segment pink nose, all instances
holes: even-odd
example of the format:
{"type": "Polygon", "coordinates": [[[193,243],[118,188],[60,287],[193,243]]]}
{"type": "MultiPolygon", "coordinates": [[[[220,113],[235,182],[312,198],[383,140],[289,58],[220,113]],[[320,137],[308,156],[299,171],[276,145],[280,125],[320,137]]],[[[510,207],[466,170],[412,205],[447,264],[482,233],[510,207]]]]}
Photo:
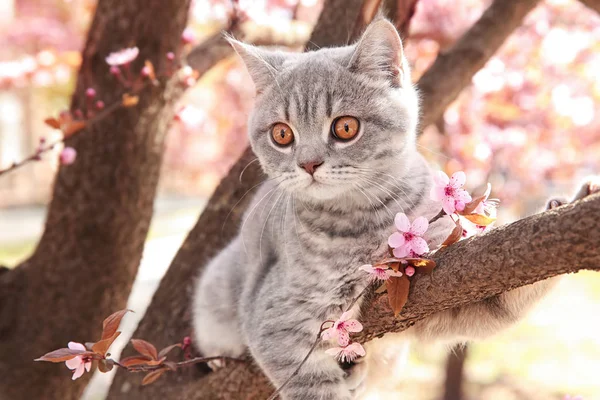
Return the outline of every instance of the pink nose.
{"type": "Polygon", "coordinates": [[[300,167],[307,171],[310,175],[313,175],[316,169],[323,164],[323,161],[311,161],[313,162],[309,162],[301,164],[300,163],[300,167]]]}

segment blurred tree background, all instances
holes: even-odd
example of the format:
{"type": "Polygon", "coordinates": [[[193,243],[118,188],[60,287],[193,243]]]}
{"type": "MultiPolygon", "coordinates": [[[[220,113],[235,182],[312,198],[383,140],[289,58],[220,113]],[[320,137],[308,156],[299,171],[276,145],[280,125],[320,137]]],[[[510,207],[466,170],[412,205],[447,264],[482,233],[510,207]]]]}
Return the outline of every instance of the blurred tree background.
{"type": "MultiPolygon", "coordinates": [[[[423,154],[443,170],[466,170],[471,189],[480,190],[491,181],[495,197],[501,199],[500,222],[507,222],[538,211],[548,197],[570,191],[578,180],[600,169],[600,15],[577,0],[542,0],[445,112],[442,119],[425,129],[419,145],[423,154]]],[[[179,102],[167,138],[155,211],[141,266],[129,303],[139,319],[160,279],[209,195],[247,146],[246,120],[254,98],[254,87],[239,60],[232,56],[223,58],[191,86],[179,102]]],[[[568,278],[523,323],[492,340],[470,346],[465,367],[464,398],[489,400],[560,399],[565,393],[582,394],[588,400],[600,398],[600,321],[597,317],[600,304],[600,277],[587,271],[568,278]]],[[[34,152],[41,138],[61,137],[42,123],[45,118],[69,107],[87,31],[96,8],[95,0],[3,0],[0,6],[0,170],[34,152]]],[[[11,267],[30,255],[42,229],[45,204],[49,202],[58,162],[48,154],[40,161],[0,179],[0,264],[11,267]]],[[[484,0],[418,0],[405,47],[417,81],[440,53],[448,50],[492,2],[484,0]]],[[[319,16],[323,0],[239,0],[245,39],[260,44],[275,44],[301,51],[319,16]]],[[[446,350],[441,346],[421,346],[407,358],[393,361],[408,364],[398,375],[405,398],[441,399],[445,372],[446,350]]],[[[181,41],[189,51],[230,25],[233,4],[227,0],[193,0],[188,22],[181,41]]],[[[86,399],[102,398],[110,374],[95,377],[85,394],[86,399]]]]}

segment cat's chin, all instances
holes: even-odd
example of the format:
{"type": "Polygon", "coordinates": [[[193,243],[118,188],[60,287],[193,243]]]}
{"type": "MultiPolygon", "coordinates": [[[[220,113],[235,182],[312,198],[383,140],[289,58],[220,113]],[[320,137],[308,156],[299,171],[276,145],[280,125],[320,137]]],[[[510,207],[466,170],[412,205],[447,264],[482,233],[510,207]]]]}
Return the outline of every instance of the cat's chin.
{"type": "Polygon", "coordinates": [[[342,196],[348,192],[348,189],[342,186],[332,185],[322,183],[314,181],[307,186],[297,191],[297,195],[308,200],[320,202],[333,200],[342,196]]]}

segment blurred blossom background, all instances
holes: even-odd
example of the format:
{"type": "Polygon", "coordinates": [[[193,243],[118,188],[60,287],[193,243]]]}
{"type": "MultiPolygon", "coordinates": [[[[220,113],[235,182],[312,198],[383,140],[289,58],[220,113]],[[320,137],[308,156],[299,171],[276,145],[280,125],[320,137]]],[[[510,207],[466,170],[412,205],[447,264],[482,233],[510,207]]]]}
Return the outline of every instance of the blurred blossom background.
{"type": "MultiPolygon", "coordinates": [[[[420,151],[434,164],[450,173],[462,169],[468,174],[467,186],[477,194],[484,192],[486,182],[492,183],[492,196],[501,200],[499,223],[505,223],[540,210],[548,197],[569,193],[584,176],[600,172],[600,16],[576,0],[544,0],[496,53],[434,126],[428,127],[419,142],[420,151]]],[[[129,306],[138,312],[130,320],[129,332],[142,314],[162,274],[215,187],[247,145],[246,120],[253,103],[254,88],[243,66],[234,56],[219,63],[186,93],[171,127],[153,223],[129,306]]],[[[582,394],[586,400],[600,399],[600,276],[589,271],[567,277],[521,324],[485,342],[470,345],[464,371],[465,400],[562,399],[565,394],[582,394]]],[[[68,108],[85,35],[95,8],[94,0],[1,0],[0,5],[0,170],[34,152],[41,137],[49,139],[59,135],[43,124],[43,119],[68,108]]],[[[45,155],[42,159],[0,179],[0,265],[14,266],[31,253],[39,237],[57,163],[57,156],[45,155]]],[[[479,18],[490,2],[483,0],[419,0],[405,47],[415,80],[479,18]]],[[[256,29],[266,29],[299,45],[291,50],[300,51],[318,17],[323,0],[239,0],[239,7],[256,29]]],[[[404,369],[390,371],[396,389],[411,399],[442,399],[448,350],[442,346],[418,345],[408,358],[404,369]]],[[[194,0],[184,38],[190,48],[225,27],[232,9],[229,0],[194,0]]],[[[110,374],[95,377],[84,398],[102,399],[110,374]]]]}

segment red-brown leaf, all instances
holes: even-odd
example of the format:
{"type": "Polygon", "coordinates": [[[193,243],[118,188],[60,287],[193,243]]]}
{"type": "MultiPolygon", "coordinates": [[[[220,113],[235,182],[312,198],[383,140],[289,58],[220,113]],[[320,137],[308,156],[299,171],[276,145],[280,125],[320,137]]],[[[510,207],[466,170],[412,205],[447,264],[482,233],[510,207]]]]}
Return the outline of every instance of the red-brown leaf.
{"type": "Polygon", "coordinates": [[[462,238],[463,230],[462,226],[458,222],[455,227],[448,237],[445,240],[442,244],[442,246],[448,246],[457,242],[462,238]]]}
{"type": "Polygon", "coordinates": [[[153,360],[157,360],[158,358],[157,350],[154,345],[144,340],[140,339],[132,339],[131,342],[133,346],[138,352],[144,356],[151,358],[153,360]]]}
{"type": "Polygon", "coordinates": [[[96,343],[92,346],[92,351],[103,356],[105,355],[109,348],[117,337],[119,336],[121,332],[117,331],[109,338],[103,339],[96,343]]]}
{"type": "Polygon", "coordinates": [[[146,375],[142,381],[142,385],[146,385],[150,384],[154,382],[162,376],[167,370],[163,368],[163,369],[156,370],[151,372],[146,375]]]}
{"type": "Polygon", "coordinates": [[[126,310],[121,310],[114,313],[108,317],[103,321],[103,331],[101,339],[106,339],[112,337],[116,332],[123,317],[126,313],[132,310],[124,309],[126,310]]]}
{"type": "Polygon", "coordinates": [[[177,348],[181,348],[182,346],[182,345],[178,343],[167,347],[161,350],[158,354],[158,358],[161,358],[167,355],[172,349],[177,348]]]}
{"type": "Polygon", "coordinates": [[[409,279],[405,274],[400,277],[392,277],[386,281],[388,296],[389,303],[396,317],[399,315],[406,302],[408,298],[410,283],[409,279]]]}
{"type": "Polygon", "coordinates": [[[469,215],[464,215],[464,217],[473,223],[480,226],[487,226],[494,222],[497,218],[493,218],[480,214],[467,214],[469,215]]]}
{"type": "Polygon", "coordinates": [[[71,136],[86,127],[86,122],[84,121],[72,121],[70,122],[62,125],[61,128],[64,138],[67,138],[71,136]]]}
{"type": "Polygon", "coordinates": [[[137,356],[132,356],[122,359],[120,362],[120,364],[126,367],[129,367],[135,365],[148,365],[149,362],[152,361],[149,357],[137,356]]]}
{"type": "Polygon", "coordinates": [[[86,351],[66,348],[62,348],[48,353],[39,358],[38,358],[33,361],[46,361],[55,363],[62,362],[69,360],[77,356],[84,355],[92,355],[93,353],[86,351]]]}
{"type": "Polygon", "coordinates": [[[139,101],[139,96],[135,95],[130,95],[126,93],[122,95],[122,105],[125,107],[132,107],[137,105],[139,101]]]}
{"type": "Polygon", "coordinates": [[[175,362],[167,361],[166,360],[163,364],[169,369],[172,371],[176,371],[177,370],[177,366],[175,362]]]}
{"type": "Polygon", "coordinates": [[[55,129],[60,129],[61,125],[59,121],[55,118],[46,118],[44,121],[47,125],[55,129]]]}
{"type": "Polygon", "coordinates": [[[456,210],[458,211],[456,212],[462,215],[467,215],[473,213],[474,211],[481,202],[485,200],[486,196],[482,194],[482,196],[477,197],[470,202],[466,204],[463,210],[461,211],[456,210]]]}
{"type": "Polygon", "coordinates": [[[160,365],[166,360],[166,357],[163,357],[157,360],[152,360],[148,362],[148,366],[149,365],[153,366],[160,365]]]}

